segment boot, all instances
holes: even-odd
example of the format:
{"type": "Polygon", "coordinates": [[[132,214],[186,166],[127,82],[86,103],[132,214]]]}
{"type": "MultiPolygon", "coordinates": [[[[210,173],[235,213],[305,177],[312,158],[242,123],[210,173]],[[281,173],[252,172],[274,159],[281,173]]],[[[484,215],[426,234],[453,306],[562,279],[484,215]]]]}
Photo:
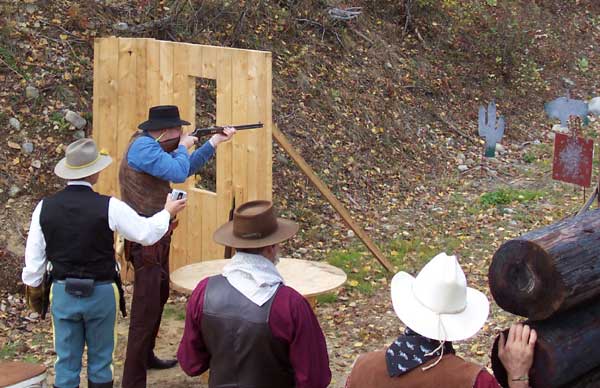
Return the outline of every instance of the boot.
{"type": "Polygon", "coordinates": [[[113,381],[101,383],[96,383],[89,380],[88,381],[88,388],[113,388],[113,381]]]}
{"type": "Polygon", "coordinates": [[[150,358],[149,356],[148,365],[148,369],[168,369],[173,367],[177,364],[177,360],[175,359],[160,360],[152,351],[150,358]]]}

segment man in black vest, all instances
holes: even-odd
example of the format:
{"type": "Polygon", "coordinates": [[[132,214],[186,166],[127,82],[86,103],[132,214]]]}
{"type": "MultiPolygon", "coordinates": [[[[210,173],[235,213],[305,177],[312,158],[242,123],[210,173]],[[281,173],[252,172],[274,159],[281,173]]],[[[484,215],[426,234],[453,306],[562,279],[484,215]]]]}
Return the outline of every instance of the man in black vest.
{"type": "Polygon", "coordinates": [[[93,139],[79,139],[66,148],[66,155],[55,167],[55,174],[68,181],[67,188],[42,200],[34,210],[26,246],[25,261],[22,278],[27,287],[27,299],[33,309],[40,312],[43,304],[43,279],[47,266],[52,268],[49,273],[52,279],[50,295],[55,347],[57,358],[55,365],[55,387],[70,388],[79,386],[82,354],[86,344],[88,349],[88,388],[104,388],[113,386],[112,355],[116,346],[115,330],[117,306],[120,302],[124,314],[124,300],[119,298],[120,283],[114,249],[114,230],[130,239],[146,246],[155,243],[168,231],[170,219],[185,207],[185,200],[174,201],[168,196],[163,210],[148,218],[141,217],[125,203],[115,198],[98,194],[92,190],[92,185],[97,182],[100,171],[106,168],[113,160],[104,151],[99,153],[93,139]]]}
{"type": "Polygon", "coordinates": [[[326,388],[330,383],[331,375],[325,338],[313,311],[306,299],[295,290],[285,285],[276,267],[278,260],[279,243],[291,238],[298,230],[298,225],[293,221],[277,218],[271,202],[259,200],[248,202],[235,209],[232,221],[219,228],[214,234],[214,239],[217,243],[236,248],[236,253],[223,270],[223,274],[204,279],[197,286],[188,302],[185,329],[178,351],[178,359],[182,368],[188,375],[196,376],[210,368],[209,387],[314,388],[326,388]]]}

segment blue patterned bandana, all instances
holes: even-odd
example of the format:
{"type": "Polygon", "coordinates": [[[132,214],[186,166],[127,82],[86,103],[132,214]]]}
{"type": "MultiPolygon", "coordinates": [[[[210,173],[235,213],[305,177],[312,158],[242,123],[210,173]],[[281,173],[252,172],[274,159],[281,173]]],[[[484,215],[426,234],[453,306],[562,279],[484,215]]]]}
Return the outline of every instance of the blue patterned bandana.
{"type": "MultiPolygon", "coordinates": [[[[440,357],[441,351],[440,341],[435,340],[424,337],[406,327],[405,333],[402,335],[388,347],[386,354],[386,360],[388,373],[390,377],[396,377],[406,373],[419,366],[429,361],[440,357]]],[[[443,354],[454,354],[454,350],[451,342],[444,342],[443,354]]]]}

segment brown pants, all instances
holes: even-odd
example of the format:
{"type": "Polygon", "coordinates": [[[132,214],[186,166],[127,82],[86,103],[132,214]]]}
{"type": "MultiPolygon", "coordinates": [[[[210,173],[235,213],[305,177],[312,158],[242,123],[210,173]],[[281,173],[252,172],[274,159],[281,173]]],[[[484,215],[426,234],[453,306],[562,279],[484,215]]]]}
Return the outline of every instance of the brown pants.
{"type": "Polygon", "coordinates": [[[136,243],[127,242],[127,247],[129,258],[133,263],[135,271],[135,279],[127,346],[122,383],[122,388],[146,388],[146,376],[148,361],[153,354],[156,338],[160,325],[163,308],[169,296],[169,256],[171,236],[170,230],[160,241],[153,245],[144,247],[136,243]]]}

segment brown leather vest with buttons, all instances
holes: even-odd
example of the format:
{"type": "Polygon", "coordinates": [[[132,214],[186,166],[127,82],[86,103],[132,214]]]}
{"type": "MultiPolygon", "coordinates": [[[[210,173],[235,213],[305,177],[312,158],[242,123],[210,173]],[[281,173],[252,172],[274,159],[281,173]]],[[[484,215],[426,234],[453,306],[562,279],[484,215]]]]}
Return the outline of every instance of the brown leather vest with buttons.
{"type": "Polygon", "coordinates": [[[163,209],[165,203],[166,195],[171,192],[170,182],[153,176],[147,173],[136,170],[129,165],[127,159],[127,155],[131,146],[135,140],[142,136],[143,132],[139,131],[132,136],[126,152],[121,162],[119,172],[119,179],[121,199],[140,214],[146,216],[151,216],[163,209]]]}
{"type": "Polygon", "coordinates": [[[248,299],[230,284],[226,278],[220,275],[209,278],[204,298],[203,311],[201,322],[202,336],[210,355],[209,388],[237,387],[252,388],[290,388],[295,386],[295,375],[289,359],[289,344],[273,336],[268,323],[271,307],[277,292],[263,306],[258,306],[248,299]]]}
{"type": "Polygon", "coordinates": [[[437,365],[425,371],[421,369],[435,362],[437,358],[426,363],[400,376],[394,377],[389,377],[385,356],[385,349],[361,355],[356,361],[348,378],[346,388],[366,388],[370,387],[383,388],[437,388],[442,387],[465,388],[472,388],[482,367],[464,360],[454,355],[445,355],[437,365]]]}

